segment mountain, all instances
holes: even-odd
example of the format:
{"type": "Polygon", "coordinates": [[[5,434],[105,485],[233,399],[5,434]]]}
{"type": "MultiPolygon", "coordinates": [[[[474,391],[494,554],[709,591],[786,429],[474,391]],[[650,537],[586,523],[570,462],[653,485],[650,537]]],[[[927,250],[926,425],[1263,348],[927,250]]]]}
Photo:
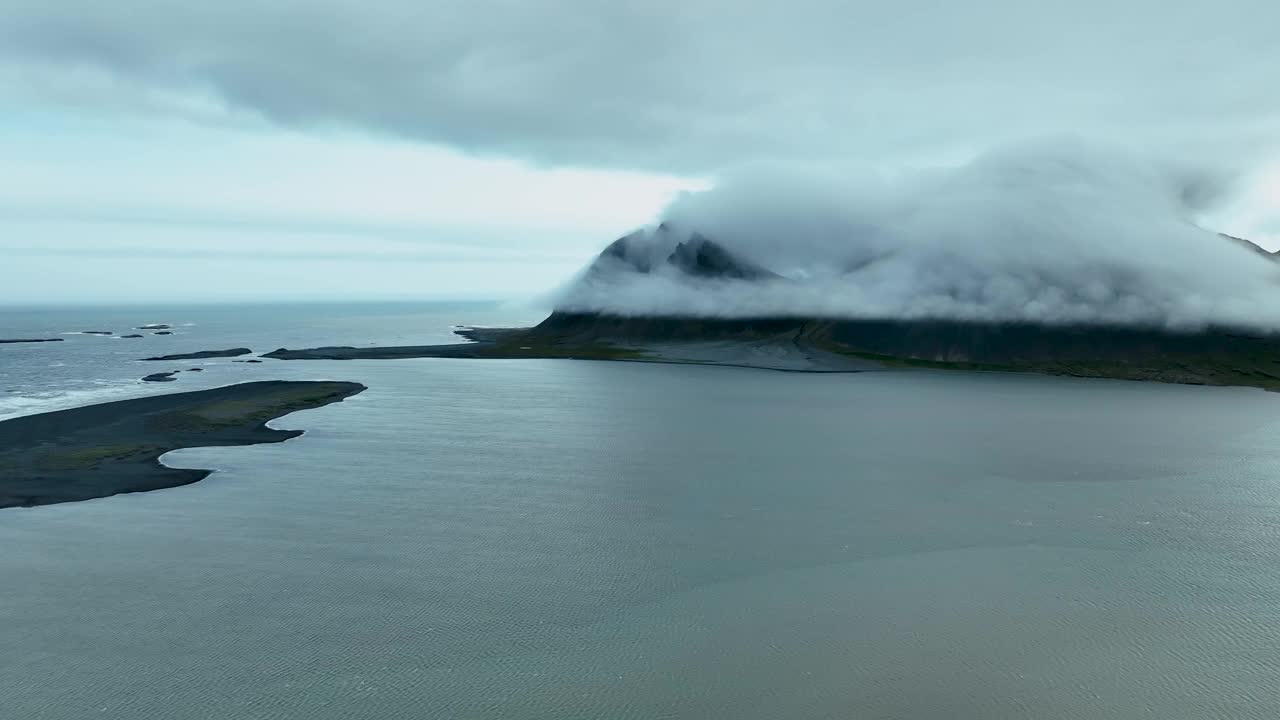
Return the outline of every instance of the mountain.
{"type": "Polygon", "coordinates": [[[720,245],[695,232],[689,240],[679,243],[667,258],[666,263],[687,275],[695,277],[756,281],[781,278],[777,274],[760,266],[738,257],[720,245]]]}
{"type": "Polygon", "coordinates": [[[605,248],[588,269],[588,274],[599,278],[622,272],[646,274],[667,271],[690,278],[758,281],[781,278],[775,273],[734,253],[699,232],[682,233],[667,222],[650,231],[641,230],[618,239],[605,248]]]}
{"type": "MultiPolygon", "coordinates": [[[[392,347],[326,347],[275,351],[263,357],[286,360],[329,360],[426,357],[471,358],[558,358],[735,366],[806,372],[854,372],[911,367],[1017,372],[1196,384],[1253,386],[1280,391],[1280,333],[1213,327],[1182,331],[1150,326],[916,319],[776,316],[766,317],[713,317],[704,312],[717,306],[703,302],[701,312],[628,314],[559,309],[533,328],[460,328],[455,332],[471,341],[464,344],[392,347]]],[[[734,297],[770,290],[789,292],[805,281],[786,279],[698,233],[681,232],[665,225],[619,238],[598,255],[580,279],[594,298],[635,291],[626,284],[637,275],[664,274],[686,285],[693,303],[715,298],[718,291],[731,290],[734,297]]],[[[1273,262],[1276,256],[1254,246],[1262,261],[1273,262]]]]}
{"type": "Polygon", "coordinates": [[[1249,240],[1224,233],[1219,233],[1219,236],[1225,239],[1236,243],[1268,259],[1275,261],[1280,261],[1280,252],[1271,252],[1249,240]]]}
{"type": "MultiPolygon", "coordinates": [[[[1153,327],[929,319],[856,319],[813,317],[722,318],[680,314],[627,316],[607,313],[558,310],[520,338],[519,343],[561,356],[608,357],[607,348],[625,348],[630,352],[670,355],[670,347],[714,343],[722,350],[735,346],[756,351],[772,346],[784,352],[858,358],[892,366],[951,367],[1218,385],[1248,385],[1280,389],[1280,335],[1220,328],[1179,331],[1153,327]],[[576,355],[575,348],[591,350],[576,355]]],[[[641,231],[619,239],[604,250],[589,270],[596,280],[607,282],[619,272],[649,273],[672,272],[683,278],[749,283],[777,281],[783,277],[735,253],[698,232],[681,233],[667,224],[650,231],[641,231]]],[[[1244,245],[1272,263],[1280,257],[1245,239],[1223,234],[1221,238],[1244,245]]]]}

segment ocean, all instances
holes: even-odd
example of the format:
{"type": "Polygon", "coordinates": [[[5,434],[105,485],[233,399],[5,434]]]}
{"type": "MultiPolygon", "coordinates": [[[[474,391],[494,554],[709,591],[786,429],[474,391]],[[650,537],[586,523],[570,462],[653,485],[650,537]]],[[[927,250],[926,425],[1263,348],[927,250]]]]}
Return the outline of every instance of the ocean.
{"type": "Polygon", "coordinates": [[[0,419],[62,408],[157,393],[199,389],[258,379],[284,379],[310,377],[285,363],[274,363],[268,372],[258,365],[233,362],[233,358],[140,363],[141,358],[247,346],[257,354],[283,347],[295,348],[328,345],[417,345],[462,342],[452,331],[459,324],[478,326],[525,326],[537,323],[546,313],[525,306],[490,302],[375,303],[241,304],[166,307],[0,308],[0,338],[61,338],[63,342],[0,345],[0,419]],[[203,374],[180,373],[180,381],[169,383],[142,383],[140,378],[151,373],[200,367],[203,374]],[[169,325],[170,336],[139,328],[146,325],[169,325]],[[140,333],[143,338],[127,339],[121,336],[140,333]],[[88,333],[110,331],[110,337],[88,333]]]}
{"type": "Polygon", "coordinates": [[[528,324],[538,313],[495,305],[386,304],[0,312],[0,338],[173,323],[176,335],[127,340],[71,334],[60,344],[0,346],[0,412],[8,416],[153,392],[176,392],[254,379],[336,379],[363,382],[370,389],[341,403],[290,415],[271,424],[308,432],[283,444],[178,450],[165,463],[217,470],[196,485],[77,503],[0,511],[0,717],[17,719],[620,719],[1108,718],[1123,719],[1280,718],[1280,396],[1256,390],[936,371],[819,375],[728,368],[553,360],[456,360],[138,363],[145,355],[208,349],[448,342],[451,324],[528,324]],[[143,373],[200,366],[167,385],[140,384],[143,373]]]}

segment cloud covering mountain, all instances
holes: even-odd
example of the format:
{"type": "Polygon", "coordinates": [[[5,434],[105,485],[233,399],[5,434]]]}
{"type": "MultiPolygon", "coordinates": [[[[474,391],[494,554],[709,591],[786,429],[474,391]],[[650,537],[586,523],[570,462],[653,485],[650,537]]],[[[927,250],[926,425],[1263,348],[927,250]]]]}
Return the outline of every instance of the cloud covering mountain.
{"type": "Polygon", "coordinates": [[[629,316],[802,317],[1027,321],[1050,324],[1096,323],[1190,329],[1213,325],[1280,329],[1280,263],[1196,223],[1231,191],[1230,168],[1176,164],[1078,142],[1028,144],[985,155],[960,167],[887,180],[862,179],[839,173],[758,172],[727,181],[711,191],[685,195],[665,211],[663,225],[630,236],[611,248],[558,296],[558,309],[629,316]],[[678,257],[680,245],[708,239],[743,266],[767,268],[782,277],[706,276],[664,259],[678,257]]]}

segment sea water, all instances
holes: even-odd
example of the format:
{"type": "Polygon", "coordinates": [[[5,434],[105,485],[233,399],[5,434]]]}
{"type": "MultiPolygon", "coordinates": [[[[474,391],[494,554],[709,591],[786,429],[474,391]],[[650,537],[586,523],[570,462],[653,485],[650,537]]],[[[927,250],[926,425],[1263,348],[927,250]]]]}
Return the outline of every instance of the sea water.
{"type": "MultiPolygon", "coordinates": [[[[216,364],[157,390],[136,384],[135,350],[119,361],[90,356],[131,342],[76,338],[38,351],[136,392],[168,392],[247,379],[328,378],[365,382],[368,391],[335,405],[293,414],[272,424],[308,433],[283,444],[170,452],[167,464],[218,470],[194,486],[0,513],[0,717],[29,719],[808,718],[1274,718],[1280,716],[1280,396],[1259,391],[991,374],[922,372],[810,375],[726,368],[544,360],[422,360],[216,364]]],[[[226,325],[228,334],[190,340],[191,348],[432,341],[448,327],[434,309],[334,309],[288,337],[252,329],[275,321],[192,314],[195,329],[226,325]]],[[[15,377],[13,356],[4,349],[0,376],[15,377]]],[[[49,331],[99,328],[58,321],[49,331]]],[[[464,311],[447,322],[484,322],[464,311]]]]}
{"type": "Polygon", "coordinates": [[[403,302],[399,303],[334,303],[180,306],[167,307],[113,306],[74,308],[0,308],[0,338],[58,338],[60,342],[0,345],[0,419],[50,410],[150,394],[200,389],[259,379],[287,379],[293,370],[286,363],[261,362],[275,365],[268,370],[243,361],[252,357],[144,362],[143,358],[242,347],[261,354],[281,347],[298,348],[332,345],[376,346],[423,345],[463,342],[453,331],[460,324],[479,326],[526,326],[537,323],[544,314],[526,306],[488,302],[403,302]],[[174,370],[185,371],[198,367],[204,375],[182,371],[174,383],[142,383],[142,376],[174,370]],[[140,327],[148,325],[168,325],[165,336],[140,327]],[[91,334],[105,330],[112,335],[91,334]],[[139,333],[141,338],[122,337],[139,333]]]}

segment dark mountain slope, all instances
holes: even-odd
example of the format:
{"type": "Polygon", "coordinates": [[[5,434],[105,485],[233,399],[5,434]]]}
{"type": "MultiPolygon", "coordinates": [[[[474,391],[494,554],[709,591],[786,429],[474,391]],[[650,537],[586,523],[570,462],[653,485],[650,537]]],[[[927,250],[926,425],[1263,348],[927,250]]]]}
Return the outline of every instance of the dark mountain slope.
{"type": "Polygon", "coordinates": [[[1220,328],[1184,333],[1154,328],[1085,325],[1048,325],[938,320],[868,320],[781,318],[728,319],[673,317],[623,317],[597,314],[556,312],[529,332],[542,343],[642,345],[653,343],[716,341],[756,342],[771,339],[881,361],[887,364],[990,369],[1215,385],[1245,385],[1280,389],[1280,335],[1244,333],[1220,328]]]}

